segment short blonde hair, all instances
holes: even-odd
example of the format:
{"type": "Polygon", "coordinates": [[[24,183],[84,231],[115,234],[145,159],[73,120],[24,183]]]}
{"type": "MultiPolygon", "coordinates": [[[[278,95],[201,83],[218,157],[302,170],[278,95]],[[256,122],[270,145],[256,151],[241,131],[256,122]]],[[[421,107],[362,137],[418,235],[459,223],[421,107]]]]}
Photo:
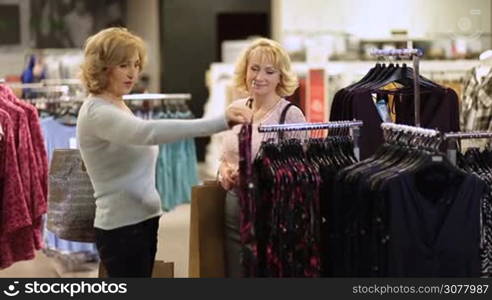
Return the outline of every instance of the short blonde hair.
{"type": "Polygon", "coordinates": [[[237,88],[243,91],[248,91],[246,80],[247,69],[249,60],[253,52],[260,51],[260,54],[270,60],[275,68],[280,71],[280,81],[276,89],[277,94],[282,97],[289,96],[293,94],[299,85],[297,75],[291,70],[291,61],[289,56],[285,50],[281,46],[278,42],[265,38],[260,38],[253,41],[251,45],[247,48],[245,50],[239,58],[236,64],[235,70],[234,83],[237,88]]]}
{"type": "Polygon", "coordinates": [[[141,38],[129,32],[126,28],[113,27],[105,29],[90,37],[86,40],[84,50],[84,61],[81,67],[81,78],[85,86],[90,93],[98,94],[104,91],[108,85],[108,77],[107,70],[112,67],[116,66],[129,60],[133,54],[137,51],[140,63],[139,68],[141,71],[146,61],[146,51],[144,42],[141,38]]]}

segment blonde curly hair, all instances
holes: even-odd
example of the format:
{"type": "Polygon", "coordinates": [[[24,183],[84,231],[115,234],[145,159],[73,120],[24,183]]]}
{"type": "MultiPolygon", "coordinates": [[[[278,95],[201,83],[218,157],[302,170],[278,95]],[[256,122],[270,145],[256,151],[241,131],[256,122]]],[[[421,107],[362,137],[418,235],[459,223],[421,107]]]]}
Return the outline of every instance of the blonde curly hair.
{"type": "Polygon", "coordinates": [[[270,39],[264,38],[260,38],[253,41],[251,45],[247,48],[243,52],[236,63],[234,75],[234,85],[240,90],[246,92],[249,90],[246,82],[246,78],[248,63],[253,53],[257,54],[257,52],[271,62],[276,69],[280,71],[280,81],[276,89],[277,94],[282,97],[289,96],[293,94],[299,85],[298,78],[291,68],[291,61],[289,56],[279,43],[270,39]]]}
{"type": "Polygon", "coordinates": [[[109,84],[107,71],[112,67],[119,65],[129,60],[136,50],[138,54],[140,72],[146,62],[147,55],[144,41],[139,37],[130,32],[125,28],[113,27],[105,29],[90,37],[86,40],[84,48],[84,61],[81,66],[81,72],[80,76],[84,85],[89,92],[93,94],[99,94],[105,90],[109,84]]]}

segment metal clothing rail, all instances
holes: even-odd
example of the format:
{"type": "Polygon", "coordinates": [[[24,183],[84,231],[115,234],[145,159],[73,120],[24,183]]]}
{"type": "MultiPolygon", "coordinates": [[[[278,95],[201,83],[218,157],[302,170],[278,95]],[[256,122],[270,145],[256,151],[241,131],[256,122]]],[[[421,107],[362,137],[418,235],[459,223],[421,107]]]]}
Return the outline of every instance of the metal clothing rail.
{"type": "Polygon", "coordinates": [[[25,101],[33,103],[68,103],[66,104],[75,103],[80,103],[84,102],[85,97],[79,97],[63,96],[65,97],[50,98],[42,97],[32,98],[22,99],[25,101]]]}
{"type": "Polygon", "coordinates": [[[12,82],[5,82],[5,86],[6,85],[12,88],[41,88],[45,87],[45,85],[41,83],[30,83],[12,82]]]}
{"type": "Polygon", "coordinates": [[[421,57],[423,54],[422,50],[415,48],[404,48],[402,49],[374,49],[371,51],[371,55],[376,56],[413,56],[415,55],[421,57]]]}
{"type": "Polygon", "coordinates": [[[45,85],[82,85],[82,81],[79,79],[74,78],[62,79],[58,79],[52,78],[54,79],[45,79],[41,80],[41,83],[45,85]]]}
{"type": "Polygon", "coordinates": [[[457,140],[469,139],[492,138],[492,132],[473,131],[471,132],[453,132],[444,134],[444,139],[448,141],[447,148],[447,153],[448,157],[453,164],[456,165],[457,149],[457,140]]]}
{"type": "Polygon", "coordinates": [[[385,130],[401,131],[402,132],[429,137],[439,136],[440,132],[436,130],[406,125],[401,124],[387,123],[382,123],[381,126],[382,129],[385,130]]]}
{"type": "Polygon", "coordinates": [[[260,125],[258,128],[258,132],[262,133],[273,132],[301,131],[334,129],[345,128],[350,128],[350,135],[352,136],[354,145],[354,154],[358,161],[360,158],[360,149],[358,144],[358,140],[360,135],[360,128],[363,124],[363,122],[358,120],[352,121],[340,121],[321,123],[294,123],[290,124],[268,125],[260,125]]]}
{"type": "Polygon", "coordinates": [[[125,95],[123,96],[123,100],[130,100],[128,101],[137,100],[179,100],[183,101],[192,99],[191,98],[191,94],[187,93],[144,93],[140,94],[131,94],[125,95]]]}
{"type": "Polygon", "coordinates": [[[419,127],[421,126],[420,111],[420,97],[419,74],[419,60],[422,55],[423,57],[423,51],[419,49],[413,48],[408,48],[404,49],[389,49],[385,50],[379,49],[375,49],[371,51],[371,55],[376,56],[393,56],[404,57],[406,56],[412,58],[413,64],[414,90],[414,104],[415,122],[415,126],[419,127]]]}
{"type": "Polygon", "coordinates": [[[15,88],[30,89],[37,92],[57,92],[68,93],[69,91],[69,86],[67,85],[60,85],[46,86],[45,84],[41,83],[29,83],[9,82],[4,83],[9,87],[11,88],[15,88]]]}
{"type": "Polygon", "coordinates": [[[329,129],[340,128],[361,127],[364,123],[361,121],[334,121],[336,122],[316,123],[295,123],[289,124],[267,125],[261,125],[257,128],[259,132],[270,132],[291,131],[295,131],[316,130],[329,129]]]}
{"type": "Polygon", "coordinates": [[[391,144],[402,145],[411,148],[424,149],[433,153],[431,157],[433,162],[443,162],[443,155],[440,154],[439,148],[441,145],[443,140],[443,136],[440,131],[436,130],[412,126],[389,123],[383,123],[381,126],[385,140],[391,144]]]}
{"type": "MultiPolygon", "coordinates": [[[[412,126],[390,123],[382,123],[381,127],[383,131],[383,135],[386,142],[401,144],[403,140],[403,145],[412,147],[418,146],[422,146],[434,152],[438,152],[439,147],[442,142],[442,134],[438,130],[428,129],[412,126]]],[[[436,155],[431,158],[436,161],[442,161],[442,156],[436,155]]]]}

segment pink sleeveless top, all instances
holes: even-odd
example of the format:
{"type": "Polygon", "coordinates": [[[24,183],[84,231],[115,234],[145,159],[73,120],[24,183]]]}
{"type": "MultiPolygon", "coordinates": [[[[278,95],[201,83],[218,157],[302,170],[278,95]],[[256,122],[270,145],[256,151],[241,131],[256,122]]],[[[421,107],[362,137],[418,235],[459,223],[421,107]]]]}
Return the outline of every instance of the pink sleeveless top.
{"type": "MultiPolygon", "coordinates": [[[[252,130],[252,160],[256,157],[262,141],[270,137],[277,138],[277,133],[259,133],[258,130],[259,125],[269,125],[278,124],[280,121],[281,114],[283,110],[289,103],[286,99],[282,99],[260,120],[254,120],[252,130]]],[[[221,161],[225,161],[233,165],[238,166],[239,159],[238,148],[238,136],[241,126],[238,125],[223,133],[222,150],[221,161]]],[[[285,124],[294,123],[304,123],[306,120],[301,110],[295,106],[291,106],[286,113],[285,124]]],[[[305,138],[305,132],[286,132],[284,138],[288,139],[294,137],[305,138]]],[[[246,104],[247,99],[235,100],[246,104]]]]}

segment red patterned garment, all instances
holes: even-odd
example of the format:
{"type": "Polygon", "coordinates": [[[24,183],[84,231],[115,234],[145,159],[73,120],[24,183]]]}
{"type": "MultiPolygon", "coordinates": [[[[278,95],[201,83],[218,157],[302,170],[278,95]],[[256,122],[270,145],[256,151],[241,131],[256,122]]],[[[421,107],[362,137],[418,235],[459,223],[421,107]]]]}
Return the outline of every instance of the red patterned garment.
{"type": "MultiPolygon", "coordinates": [[[[46,211],[46,201],[38,174],[39,173],[36,159],[33,148],[29,125],[29,121],[24,109],[13,103],[10,97],[10,90],[0,85],[0,109],[3,109],[9,116],[12,122],[12,128],[15,151],[17,158],[18,169],[20,174],[20,184],[24,192],[24,203],[30,216],[29,220],[30,226],[19,229],[7,236],[2,237],[3,241],[1,247],[0,258],[2,268],[18,261],[32,259],[35,254],[35,249],[40,249],[43,245],[42,240],[41,221],[41,217],[46,211]]],[[[18,218],[10,221],[17,222],[18,218]]]]}
{"type": "Polygon", "coordinates": [[[30,212],[32,212],[32,203],[33,199],[31,197],[31,172],[29,160],[30,140],[30,133],[27,118],[22,109],[13,104],[7,99],[8,97],[4,92],[0,91],[0,109],[3,109],[10,117],[12,121],[15,145],[15,147],[22,185],[25,192],[24,196],[30,212]]]}
{"type": "Polygon", "coordinates": [[[39,177],[43,191],[44,197],[47,198],[48,180],[48,159],[44,142],[44,138],[43,136],[37,109],[32,105],[23,101],[18,99],[13,92],[13,91],[7,88],[0,85],[0,93],[2,93],[2,88],[4,88],[9,96],[9,99],[24,110],[28,118],[29,126],[30,131],[35,155],[37,164],[39,169],[39,177]]]}
{"type": "Polygon", "coordinates": [[[255,220],[256,204],[253,197],[252,174],[251,158],[252,128],[252,124],[243,124],[238,135],[239,155],[239,193],[240,215],[240,229],[241,253],[241,259],[242,273],[243,277],[253,277],[257,274],[256,269],[258,262],[258,252],[254,228],[255,220]]]}
{"type": "Polygon", "coordinates": [[[34,231],[37,250],[43,248],[42,226],[42,217],[47,211],[47,195],[48,173],[48,163],[46,150],[44,144],[44,140],[37,111],[37,109],[30,105],[18,99],[17,98],[10,89],[0,86],[0,94],[6,95],[6,98],[23,110],[27,117],[31,137],[30,141],[29,160],[31,164],[31,170],[37,170],[31,172],[32,187],[31,192],[33,203],[32,217],[34,221],[34,231]]]}
{"type": "Polygon", "coordinates": [[[6,111],[0,109],[0,122],[3,132],[3,137],[0,143],[0,230],[0,269],[5,268],[17,261],[22,260],[34,258],[34,246],[32,238],[32,221],[25,197],[20,175],[17,158],[13,128],[13,123],[9,115],[6,111]]]}

